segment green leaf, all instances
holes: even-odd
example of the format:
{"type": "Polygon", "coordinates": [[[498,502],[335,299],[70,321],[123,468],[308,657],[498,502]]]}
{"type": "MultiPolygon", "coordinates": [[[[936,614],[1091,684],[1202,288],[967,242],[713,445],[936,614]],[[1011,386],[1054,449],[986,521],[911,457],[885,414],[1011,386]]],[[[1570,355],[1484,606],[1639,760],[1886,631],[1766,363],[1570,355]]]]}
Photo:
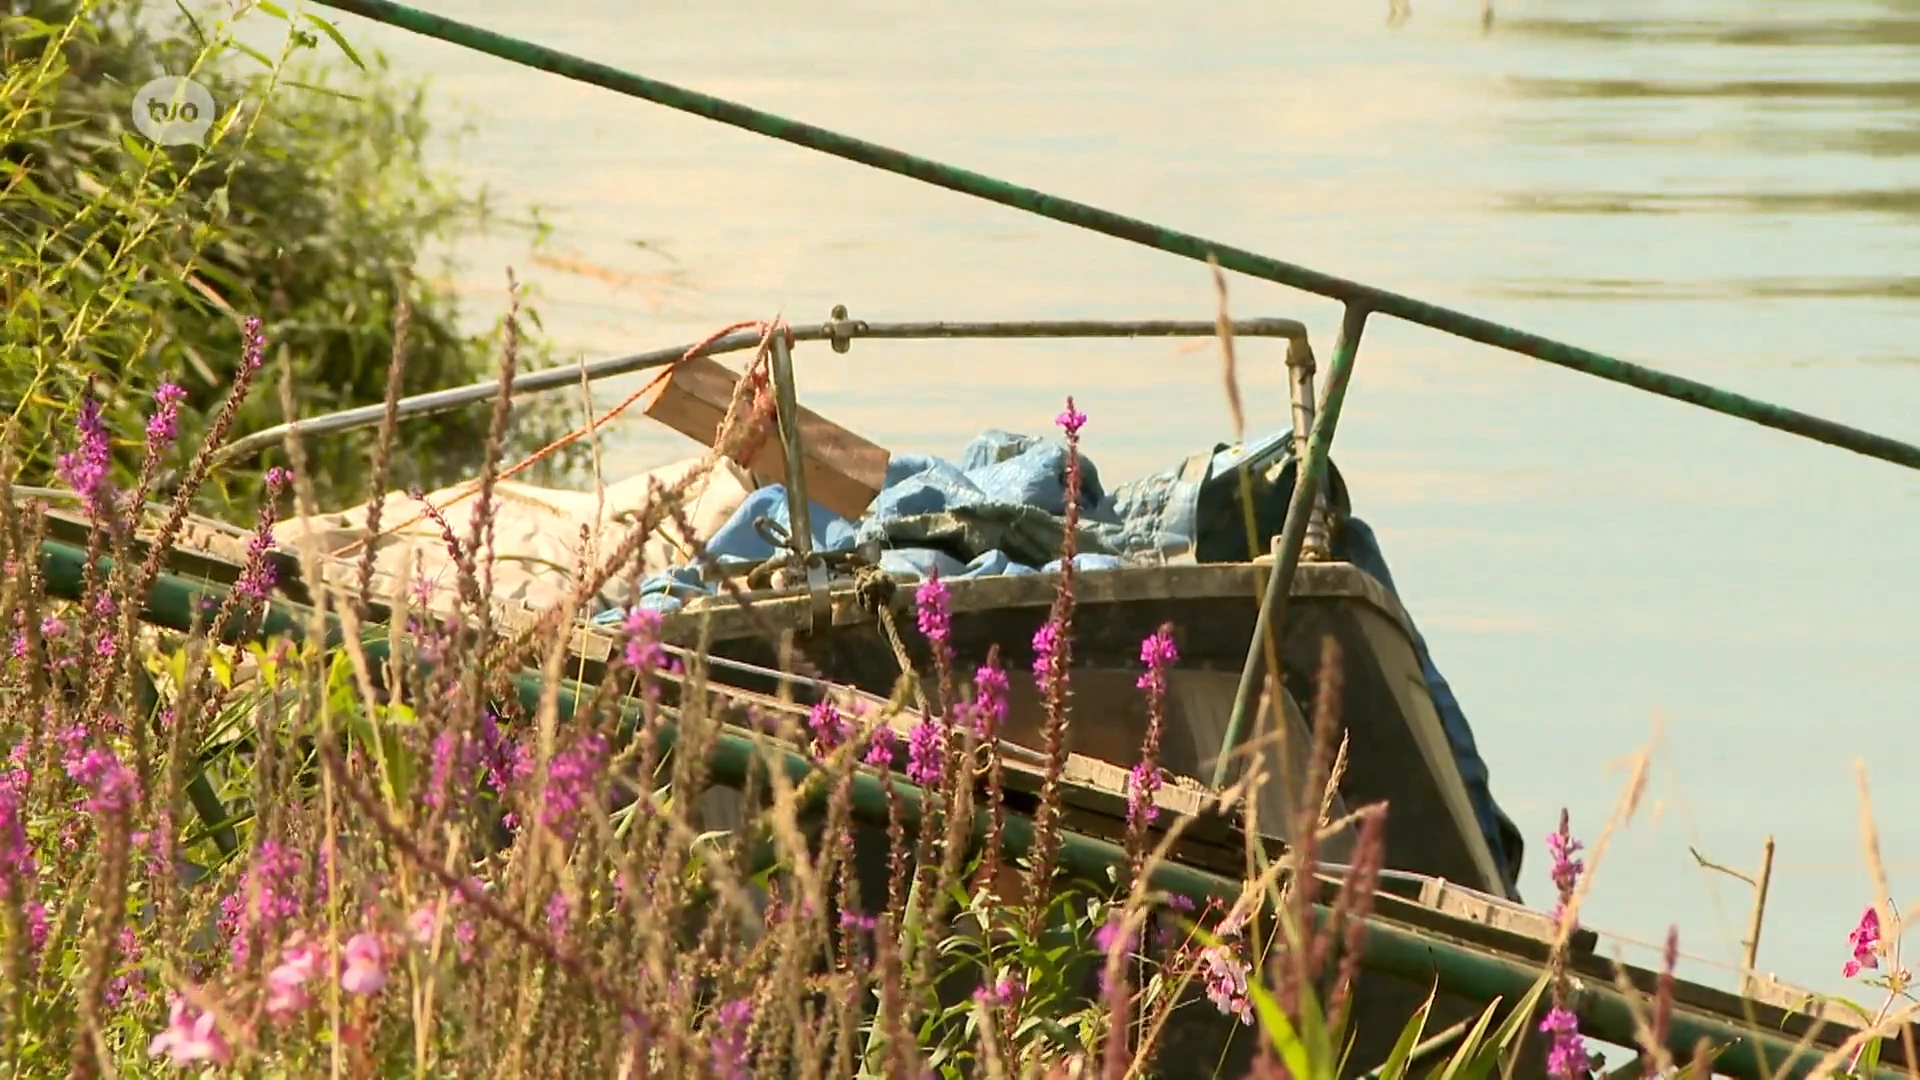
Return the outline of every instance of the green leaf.
{"type": "Polygon", "coordinates": [[[1265,987],[1255,982],[1249,981],[1249,992],[1262,1030],[1294,1080],[1317,1080],[1331,1075],[1322,1062],[1322,1072],[1314,1072],[1305,1046],[1291,1023],[1265,987]]]}
{"type": "Polygon", "coordinates": [[[281,79],[280,85],[328,96],[348,103],[363,104],[367,101],[363,96],[327,86],[294,79],[281,79]]]}
{"type": "Polygon", "coordinates": [[[273,69],[276,65],[274,60],[258,50],[236,40],[229,40],[224,43],[224,47],[233,49],[258,62],[269,69],[273,69]]]}
{"type": "Polygon", "coordinates": [[[304,13],[303,17],[310,22],[330,39],[355,66],[362,71],[366,71],[366,66],[358,54],[334,25],[310,13],[304,13]]]}
{"type": "Polygon", "coordinates": [[[1442,1067],[1433,1074],[1439,1080],[1458,1080],[1469,1062],[1477,1057],[1488,1026],[1499,1006],[1501,999],[1496,997],[1485,1008],[1474,1026],[1442,1067]]]}
{"type": "Polygon", "coordinates": [[[152,162],[152,154],[150,148],[145,146],[130,132],[123,132],[121,136],[121,144],[123,149],[144,167],[150,167],[152,162]]]}
{"type": "Polygon", "coordinates": [[[1491,1040],[1469,1064],[1464,1074],[1467,1080],[1480,1080],[1491,1073],[1505,1051],[1508,1059],[1502,1072],[1511,1073],[1521,1047],[1526,1029],[1552,981],[1550,972],[1543,972],[1497,1030],[1491,1040]]]}
{"type": "Polygon", "coordinates": [[[1880,1058],[1884,1038],[1877,1036],[1866,1041],[1859,1059],[1859,1067],[1854,1071],[1856,1075],[1869,1077],[1875,1075],[1880,1058]]]}
{"type": "Polygon", "coordinates": [[[1389,1056],[1375,1075],[1378,1080],[1402,1080],[1412,1051],[1420,1041],[1437,995],[1437,980],[1423,1004],[1417,1009],[1404,1027],[1389,1056]]]}

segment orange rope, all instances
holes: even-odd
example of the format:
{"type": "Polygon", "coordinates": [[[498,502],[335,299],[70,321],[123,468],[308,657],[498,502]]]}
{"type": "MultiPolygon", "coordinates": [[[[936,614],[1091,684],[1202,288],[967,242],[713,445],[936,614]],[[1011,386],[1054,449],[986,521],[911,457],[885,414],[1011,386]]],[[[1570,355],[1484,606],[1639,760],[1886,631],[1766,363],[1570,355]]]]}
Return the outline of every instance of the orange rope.
{"type": "MultiPolygon", "coordinates": [[[[755,381],[756,397],[764,391],[765,373],[763,369],[766,346],[776,328],[786,326],[784,320],[777,319],[772,323],[756,320],[738,322],[722,329],[693,345],[674,362],[663,367],[640,389],[590,423],[555,440],[499,474],[497,480],[510,479],[582,438],[589,436],[641,399],[674,373],[681,364],[694,358],[715,342],[734,332],[745,329],[760,329],[762,336],[761,349],[747,375],[755,381]]],[[[476,479],[469,482],[445,503],[423,512],[395,527],[383,529],[382,533],[398,533],[477,494],[481,483],[476,479]]],[[[351,554],[375,538],[368,535],[328,554],[331,558],[339,558],[351,554]]],[[[744,453],[749,460],[754,454],[744,453]]]]}

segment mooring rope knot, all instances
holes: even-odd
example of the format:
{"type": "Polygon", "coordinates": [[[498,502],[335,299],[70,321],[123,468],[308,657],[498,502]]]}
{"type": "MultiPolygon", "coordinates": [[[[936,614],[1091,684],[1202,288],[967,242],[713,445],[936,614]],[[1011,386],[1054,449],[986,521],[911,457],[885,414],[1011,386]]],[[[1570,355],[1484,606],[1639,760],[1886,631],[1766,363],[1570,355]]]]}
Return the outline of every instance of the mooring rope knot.
{"type": "Polygon", "coordinates": [[[889,609],[898,591],[898,584],[884,569],[874,564],[856,565],[853,576],[855,598],[860,607],[876,615],[889,609]]]}

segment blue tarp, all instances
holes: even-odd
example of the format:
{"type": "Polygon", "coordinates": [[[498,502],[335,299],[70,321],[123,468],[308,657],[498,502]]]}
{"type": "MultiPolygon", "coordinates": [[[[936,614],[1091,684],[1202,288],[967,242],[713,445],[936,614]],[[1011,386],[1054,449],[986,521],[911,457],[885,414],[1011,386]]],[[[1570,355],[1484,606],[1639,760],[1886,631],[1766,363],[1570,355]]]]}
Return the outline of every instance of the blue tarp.
{"type": "MultiPolygon", "coordinates": [[[[890,462],[884,488],[861,520],[852,523],[817,504],[810,504],[814,549],[841,553],[867,542],[879,545],[883,570],[916,579],[935,569],[945,579],[1055,572],[1064,531],[1066,448],[1061,442],[992,430],[970,442],[957,463],[929,455],[898,455],[890,462]]],[[[1256,517],[1264,548],[1279,527],[1291,489],[1291,432],[1281,432],[1239,450],[1223,446],[1107,492],[1093,463],[1081,456],[1081,511],[1076,568],[1089,570],[1180,561],[1228,561],[1248,559],[1237,467],[1245,461],[1257,477],[1282,464],[1281,476],[1256,490],[1256,517]]],[[[1487,771],[1463,712],[1416,630],[1415,650],[1483,831],[1509,883],[1516,880],[1523,846],[1519,832],[1491,798],[1487,771]]],[[[785,530],[788,518],[784,486],[772,485],[754,491],[706,546],[722,566],[745,567],[761,563],[776,553],[754,522],[763,517],[785,530]]],[[[667,612],[711,591],[696,567],[678,567],[644,581],[637,604],[667,612]]],[[[1398,597],[1374,533],[1348,514],[1336,538],[1334,555],[1369,573],[1398,597]]],[[[1344,490],[1335,472],[1334,500],[1344,505],[1344,490]]],[[[618,611],[599,615],[599,621],[618,621],[618,611]]]]}

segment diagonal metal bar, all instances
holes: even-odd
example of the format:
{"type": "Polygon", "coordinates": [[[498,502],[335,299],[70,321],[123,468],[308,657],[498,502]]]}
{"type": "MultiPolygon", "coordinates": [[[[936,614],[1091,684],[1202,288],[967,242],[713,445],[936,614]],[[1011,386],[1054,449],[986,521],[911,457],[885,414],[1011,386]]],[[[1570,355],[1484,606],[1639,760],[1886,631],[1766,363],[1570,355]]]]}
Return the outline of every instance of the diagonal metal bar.
{"type": "Polygon", "coordinates": [[[1368,314],[1364,307],[1347,306],[1330,368],[1329,379],[1308,439],[1305,460],[1297,467],[1296,478],[1281,533],[1274,542],[1274,564],[1256,619],[1235,697],[1211,780],[1216,791],[1225,786],[1238,744],[1242,741],[1264,667],[1262,661],[1272,656],[1277,663],[1280,632],[1314,503],[1322,489],[1330,452],[1368,314]]]}
{"type": "Polygon", "coordinates": [[[1386,315],[1906,467],[1920,470],[1920,447],[1507,326],[1441,306],[1049,194],[637,74],[387,0],[317,0],[325,6],[476,51],[1010,207],[1198,261],[1213,256],[1226,269],[1310,292],[1386,315]]]}

